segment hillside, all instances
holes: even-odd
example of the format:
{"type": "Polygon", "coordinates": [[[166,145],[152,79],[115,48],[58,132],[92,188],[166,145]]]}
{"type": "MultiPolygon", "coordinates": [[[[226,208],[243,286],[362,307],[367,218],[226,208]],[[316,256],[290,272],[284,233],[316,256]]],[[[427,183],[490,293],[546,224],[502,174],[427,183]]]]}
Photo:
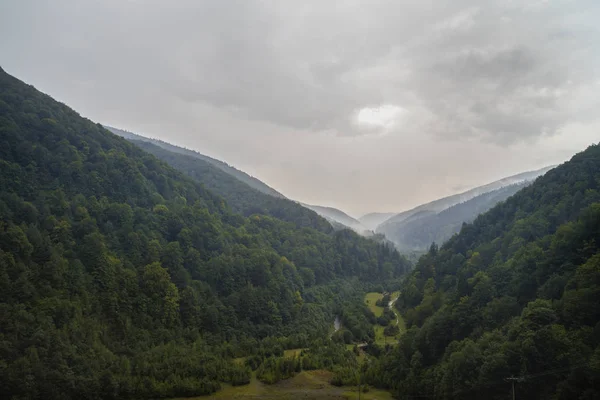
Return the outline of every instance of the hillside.
{"type": "Polygon", "coordinates": [[[267,215],[293,223],[299,228],[308,227],[327,233],[332,231],[332,225],[312,211],[291,200],[266,194],[248,185],[237,178],[201,158],[167,150],[166,148],[147,141],[140,141],[136,139],[130,139],[131,142],[177,169],[203,184],[205,188],[225,199],[233,212],[248,216],[255,214],[267,215]]]}
{"type": "Polygon", "coordinates": [[[427,254],[423,256],[403,285],[397,305],[410,329],[391,353],[380,360],[369,372],[371,384],[391,388],[398,398],[422,397],[444,399],[505,399],[511,397],[511,386],[504,378],[516,376],[516,397],[525,399],[600,399],[600,145],[594,145],[573,157],[570,161],[549,171],[532,184],[477,218],[441,247],[432,246],[427,254]]]}
{"type": "MultiPolygon", "coordinates": [[[[363,302],[357,288],[365,282],[376,283],[403,275],[409,264],[392,248],[364,239],[348,230],[329,234],[260,214],[247,218],[232,212],[223,199],[169,165],[13,77],[0,69],[0,316],[0,378],[6,398],[156,398],[200,395],[217,391],[223,383],[238,385],[248,383],[253,369],[262,381],[273,382],[300,368],[324,368],[344,362],[345,348],[324,343],[320,348],[312,345],[327,336],[333,316],[353,298],[363,302]],[[283,359],[283,349],[311,347],[307,355],[292,362],[283,359]],[[252,362],[239,365],[234,358],[248,356],[252,362]]],[[[356,326],[357,339],[370,337],[356,326]]]]}
{"type": "Polygon", "coordinates": [[[156,139],[149,138],[130,132],[112,127],[106,126],[104,127],[117,135],[121,136],[129,140],[133,140],[151,143],[171,152],[177,153],[200,159],[213,165],[228,174],[234,177],[252,188],[269,195],[280,198],[285,198],[285,196],[258,179],[221,161],[192,150],[187,149],[156,139]]]}
{"type": "Polygon", "coordinates": [[[379,213],[375,212],[373,213],[369,213],[362,216],[357,220],[368,229],[375,231],[378,226],[382,223],[397,214],[395,213],[379,213]]]}
{"type": "Polygon", "coordinates": [[[340,210],[332,207],[329,207],[300,203],[305,207],[310,209],[317,213],[324,218],[333,223],[337,223],[349,228],[350,228],[359,233],[362,234],[367,230],[359,221],[340,210]]]}
{"type": "Polygon", "coordinates": [[[377,227],[376,232],[386,234],[386,236],[394,230],[393,225],[401,222],[407,218],[420,211],[429,211],[437,213],[452,206],[469,200],[480,195],[497,189],[526,181],[531,181],[550,170],[555,166],[550,166],[535,171],[531,171],[504,178],[482,186],[477,187],[459,194],[449,196],[421,205],[409,210],[399,213],[384,221],[377,227]]]}
{"type": "Polygon", "coordinates": [[[426,250],[433,243],[443,243],[460,230],[463,224],[472,222],[478,215],[490,209],[498,203],[503,201],[531,183],[530,180],[491,191],[475,197],[469,200],[446,209],[438,213],[427,211],[420,211],[400,222],[392,225],[389,229],[387,236],[393,242],[400,251],[415,251],[426,250]]]}

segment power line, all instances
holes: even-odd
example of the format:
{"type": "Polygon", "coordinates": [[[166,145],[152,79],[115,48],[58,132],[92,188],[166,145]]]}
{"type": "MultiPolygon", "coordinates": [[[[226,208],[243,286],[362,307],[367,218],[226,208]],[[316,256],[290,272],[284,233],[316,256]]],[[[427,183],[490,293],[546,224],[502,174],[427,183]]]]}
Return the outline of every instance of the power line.
{"type": "MultiPolygon", "coordinates": [[[[590,361],[588,361],[565,367],[552,369],[533,374],[524,375],[517,377],[512,376],[496,381],[491,381],[477,385],[472,387],[459,390],[456,390],[451,394],[456,395],[467,393],[472,391],[502,384],[510,381],[512,388],[513,400],[516,400],[515,383],[527,383],[527,381],[534,380],[544,376],[548,376],[570,371],[589,365],[590,361]]],[[[407,399],[419,399],[436,398],[439,396],[431,395],[407,395],[407,399]]]]}
{"type": "Polygon", "coordinates": [[[551,375],[563,372],[567,372],[573,370],[589,365],[589,361],[585,362],[584,362],[566,367],[558,368],[541,372],[539,373],[527,375],[520,377],[527,380],[536,379],[543,376],[551,375]]]}

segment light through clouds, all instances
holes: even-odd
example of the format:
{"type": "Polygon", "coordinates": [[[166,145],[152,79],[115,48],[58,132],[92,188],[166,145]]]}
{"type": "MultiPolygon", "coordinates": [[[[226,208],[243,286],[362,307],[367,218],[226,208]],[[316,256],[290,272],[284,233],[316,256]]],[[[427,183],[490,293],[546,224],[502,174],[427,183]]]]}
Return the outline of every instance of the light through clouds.
{"type": "Polygon", "coordinates": [[[366,107],[359,110],[356,114],[356,120],[358,124],[370,127],[387,128],[391,128],[400,119],[401,115],[404,111],[402,108],[394,105],[387,104],[376,107],[366,107]]]}

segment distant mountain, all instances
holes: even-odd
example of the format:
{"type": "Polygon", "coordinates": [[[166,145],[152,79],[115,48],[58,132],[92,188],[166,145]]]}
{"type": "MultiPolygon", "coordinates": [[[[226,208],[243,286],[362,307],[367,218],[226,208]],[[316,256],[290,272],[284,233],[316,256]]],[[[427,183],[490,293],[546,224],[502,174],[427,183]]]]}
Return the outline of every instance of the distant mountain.
{"type": "Polygon", "coordinates": [[[299,203],[304,206],[314,211],[323,217],[328,220],[336,227],[335,223],[340,224],[352,229],[361,234],[365,234],[369,229],[364,226],[360,221],[352,217],[340,210],[332,207],[305,204],[303,203],[299,203]]]}
{"type": "Polygon", "coordinates": [[[357,220],[368,229],[373,231],[382,223],[397,214],[395,213],[379,213],[375,212],[373,213],[369,213],[362,216],[357,220]]]}
{"type": "Polygon", "coordinates": [[[113,133],[129,140],[133,140],[151,143],[169,151],[197,158],[210,163],[253,188],[261,192],[275,197],[286,198],[285,196],[258,179],[250,175],[231,166],[224,162],[202,154],[198,152],[173,145],[163,141],[146,137],[130,132],[105,125],[103,126],[113,133]]]}
{"type": "Polygon", "coordinates": [[[490,209],[500,202],[505,200],[523,188],[529,185],[533,181],[525,181],[488,192],[462,203],[453,206],[438,213],[430,211],[420,211],[400,222],[392,224],[387,237],[392,240],[400,251],[413,251],[426,250],[434,242],[441,244],[460,231],[463,224],[472,222],[478,215],[490,209]]]}
{"type": "Polygon", "coordinates": [[[391,226],[404,220],[420,211],[425,210],[435,212],[439,212],[452,206],[469,200],[482,194],[501,188],[526,181],[530,181],[544,174],[555,166],[550,166],[534,171],[530,171],[507,177],[491,183],[471,189],[462,193],[445,197],[416,207],[412,209],[397,214],[383,222],[377,227],[376,232],[385,234],[389,237],[387,233],[394,229],[391,226]]]}

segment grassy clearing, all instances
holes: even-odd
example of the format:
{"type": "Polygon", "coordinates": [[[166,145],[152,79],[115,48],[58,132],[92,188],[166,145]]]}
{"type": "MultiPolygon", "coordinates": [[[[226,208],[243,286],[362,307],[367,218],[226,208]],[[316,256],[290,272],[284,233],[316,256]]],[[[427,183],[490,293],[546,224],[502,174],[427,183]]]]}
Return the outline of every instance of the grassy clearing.
{"type": "MultiPolygon", "coordinates": [[[[399,336],[403,334],[406,330],[405,322],[400,314],[392,306],[392,312],[393,310],[399,320],[391,322],[393,324],[397,324],[401,333],[397,336],[384,336],[384,328],[378,324],[374,325],[375,339],[375,343],[382,346],[386,344],[396,344],[399,336]]],[[[376,305],[376,302],[383,297],[383,293],[370,292],[365,295],[365,303],[377,317],[382,316],[384,308],[376,305]]],[[[398,298],[400,292],[396,291],[391,294],[391,300],[398,298]]]]}
{"type": "Polygon", "coordinates": [[[400,335],[404,334],[406,331],[406,325],[404,320],[402,316],[398,312],[397,314],[398,319],[398,323],[397,325],[399,329],[400,335]]]}
{"type": "Polygon", "coordinates": [[[298,349],[294,349],[284,350],[284,357],[289,358],[293,358],[294,356],[299,357],[303,349],[301,348],[296,348],[298,349]]]}
{"type": "MultiPolygon", "coordinates": [[[[367,393],[361,393],[360,399],[371,400],[391,400],[393,399],[392,395],[388,392],[371,388],[367,393]]],[[[353,391],[348,391],[344,392],[345,399],[359,399],[358,394],[356,390],[351,390],[353,391]]]]}
{"type": "MultiPolygon", "coordinates": [[[[212,395],[178,400],[238,399],[282,399],[287,400],[297,399],[338,400],[357,399],[358,395],[356,391],[356,387],[336,387],[328,383],[332,376],[331,372],[320,370],[315,371],[303,371],[292,378],[277,383],[273,385],[266,385],[258,381],[254,376],[249,385],[235,387],[229,386],[224,386],[222,390],[212,395]]],[[[361,399],[370,400],[388,400],[393,399],[388,392],[372,389],[367,393],[361,393],[361,399]]]]}
{"type": "Polygon", "coordinates": [[[365,295],[365,302],[372,312],[378,317],[382,315],[383,313],[383,308],[376,305],[376,302],[382,298],[384,296],[380,293],[374,292],[370,292],[365,295]]]}

